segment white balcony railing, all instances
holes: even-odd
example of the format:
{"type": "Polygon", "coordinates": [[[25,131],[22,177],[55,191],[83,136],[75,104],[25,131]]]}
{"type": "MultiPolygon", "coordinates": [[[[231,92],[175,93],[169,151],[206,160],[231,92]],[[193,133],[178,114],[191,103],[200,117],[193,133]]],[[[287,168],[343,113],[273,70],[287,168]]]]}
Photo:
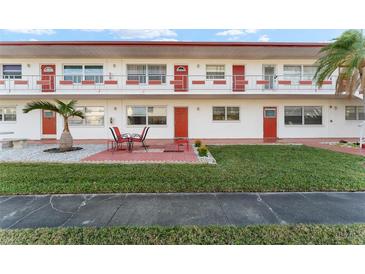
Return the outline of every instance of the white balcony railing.
{"type": "Polygon", "coordinates": [[[324,91],[331,92],[335,91],[336,78],[333,77],[324,82],[321,88],[317,87],[310,77],[292,77],[280,75],[273,76],[257,75],[227,75],[221,79],[209,79],[204,75],[151,75],[147,76],[143,75],[111,75],[104,75],[87,76],[77,75],[23,75],[17,79],[10,78],[0,79],[0,94],[19,91],[30,92],[56,92],[61,93],[67,91],[93,91],[102,92],[106,91],[131,92],[158,92],[209,92],[223,92],[227,93],[236,92],[265,92],[269,91],[276,92],[320,92],[324,91]]]}

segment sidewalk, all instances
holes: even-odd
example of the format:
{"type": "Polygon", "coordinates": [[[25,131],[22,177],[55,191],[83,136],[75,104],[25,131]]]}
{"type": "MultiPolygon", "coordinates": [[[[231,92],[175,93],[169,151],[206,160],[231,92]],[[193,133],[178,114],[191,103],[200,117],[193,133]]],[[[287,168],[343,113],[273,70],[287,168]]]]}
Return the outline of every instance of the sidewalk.
{"type": "Polygon", "coordinates": [[[65,226],[137,226],[160,225],[164,226],[187,225],[235,225],[239,226],[253,224],[294,224],[298,223],[333,224],[365,223],[365,192],[315,192],[313,193],[199,193],[131,194],[63,195],[7,196],[0,196],[0,228],[60,227],[65,226]]]}

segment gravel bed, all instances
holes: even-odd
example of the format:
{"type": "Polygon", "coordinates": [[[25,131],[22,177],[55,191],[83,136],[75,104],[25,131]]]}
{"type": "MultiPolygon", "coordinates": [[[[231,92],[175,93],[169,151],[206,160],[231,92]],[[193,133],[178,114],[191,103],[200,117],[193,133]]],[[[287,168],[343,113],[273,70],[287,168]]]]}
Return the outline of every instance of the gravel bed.
{"type": "Polygon", "coordinates": [[[211,154],[208,149],[207,156],[202,156],[204,157],[199,156],[198,148],[193,145],[192,145],[194,152],[196,155],[200,163],[207,164],[216,164],[216,161],[212,154],[211,154]]]}
{"type": "Polygon", "coordinates": [[[83,159],[87,157],[100,152],[106,150],[106,144],[77,144],[76,146],[82,147],[83,149],[77,151],[73,151],[62,153],[53,153],[45,152],[43,150],[53,148],[58,146],[54,144],[30,144],[25,147],[21,149],[8,148],[6,149],[0,150],[0,162],[53,162],[66,163],[79,162],[83,159]]]}

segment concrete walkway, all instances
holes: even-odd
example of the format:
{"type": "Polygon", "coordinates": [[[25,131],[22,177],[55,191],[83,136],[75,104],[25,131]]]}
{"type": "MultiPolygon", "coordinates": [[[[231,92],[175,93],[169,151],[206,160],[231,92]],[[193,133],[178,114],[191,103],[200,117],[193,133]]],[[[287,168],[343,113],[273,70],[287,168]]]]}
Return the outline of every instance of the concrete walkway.
{"type": "Polygon", "coordinates": [[[313,193],[209,193],[151,194],[108,194],[86,195],[46,195],[24,196],[0,196],[0,228],[66,227],[73,226],[123,226],[128,225],[135,226],[160,225],[164,226],[183,225],[236,225],[240,226],[251,224],[294,224],[298,223],[333,224],[365,223],[365,192],[345,193],[347,192],[335,193],[317,192],[313,193]]]}

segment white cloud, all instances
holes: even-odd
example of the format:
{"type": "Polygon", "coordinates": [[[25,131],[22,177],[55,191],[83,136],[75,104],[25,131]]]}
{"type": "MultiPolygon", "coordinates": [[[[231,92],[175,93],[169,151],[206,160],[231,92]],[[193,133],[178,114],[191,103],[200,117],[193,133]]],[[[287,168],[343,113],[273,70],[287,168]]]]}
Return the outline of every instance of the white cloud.
{"type": "Polygon", "coordinates": [[[216,33],[217,36],[244,36],[244,35],[256,33],[258,31],[255,29],[243,29],[245,30],[239,29],[231,29],[227,30],[216,33]]]}
{"type": "Polygon", "coordinates": [[[244,34],[246,33],[242,30],[236,29],[229,29],[231,30],[227,30],[220,32],[216,33],[217,36],[239,36],[244,34]]]}
{"type": "Polygon", "coordinates": [[[40,40],[33,38],[31,38],[27,41],[38,41],[40,40]]]}
{"type": "Polygon", "coordinates": [[[56,33],[54,30],[50,29],[7,29],[7,31],[17,33],[33,35],[52,35],[56,33]]]}
{"type": "Polygon", "coordinates": [[[144,39],[149,40],[158,39],[162,39],[170,37],[177,37],[177,33],[171,30],[167,29],[138,29],[134,30],[124,29],[120,29],[116,30],[109,30],[116,36],[120,39],[144,39]]]}
{"type": "Polygon", "coordinates": [[[264,34],[265,35],[261,35],[258,40],[258,41],[263,42],[268,42],[270,39],[268,35],[264,34]]]}

